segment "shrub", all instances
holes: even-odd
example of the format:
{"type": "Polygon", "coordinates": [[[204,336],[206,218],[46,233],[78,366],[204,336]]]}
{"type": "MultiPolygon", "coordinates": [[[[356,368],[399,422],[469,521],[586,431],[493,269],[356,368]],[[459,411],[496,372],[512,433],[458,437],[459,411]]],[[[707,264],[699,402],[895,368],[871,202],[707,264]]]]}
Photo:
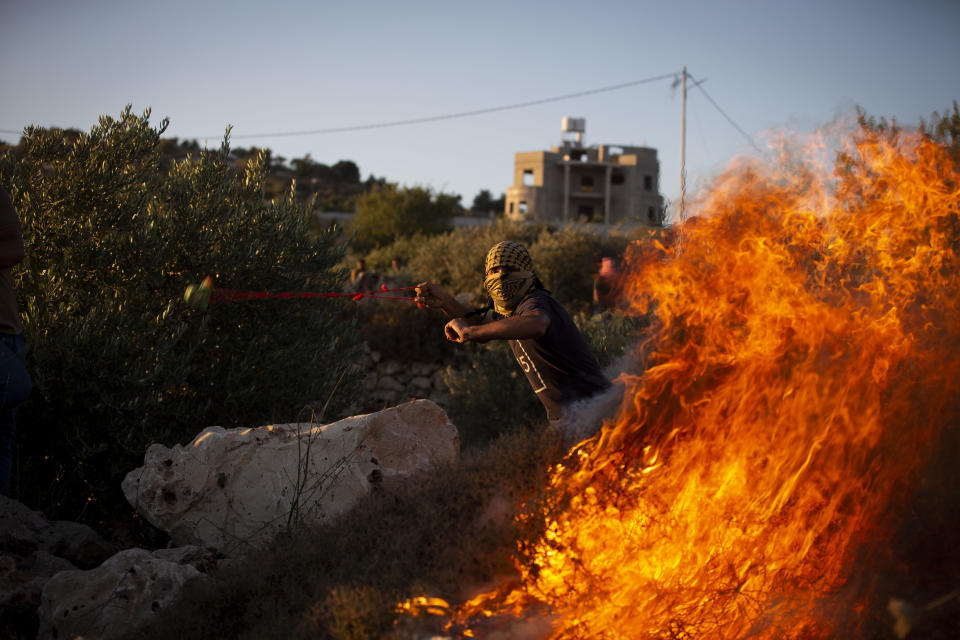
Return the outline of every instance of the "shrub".
{"type": "Polygon", "coordinates": [[[452,421],[459,430],[462,444],[465,448],[486,443],[499,436],[546,420],[544,409],[516,361],[507,343],[503,341],[497,341],[482,345],[469,344],[461,347],[470,355],[466,366],[458,363],[457,367],[448,367],[444,375],[444,381],[452,397],[446,409],[452,421]]]}
{"type": "Polygon", "coordinates": [[[412,280],[437,282],[455,294],[466,294],[479,304],[487,299],[482,287],[485,256],[490,247],[504,239],[523,243],[530,252],[539,275],[547,288],[572,311],[587,310],[592,302],[593,275],[597,270],[601,256],[622,258],[627,246],[637,237],[621,232],[606,233],[579,227],[555,230],[543,226],[525,225],[501,221],[490,225],[459,229],[432,236],[416,235],[404,237],[369,252],[363,256],[371,269],[387,270],[393,257],[401,258],[412,280]]]}
{"type": "Polygon", "coordinates": [[[574,320],[590,346],[601,368],[607,369],[626,353],[631,345],[637,343],[642,333],[649,325],[649,319],[645,316],[627,315],[619,311],[607,311],[600,313],[579,313],[574,316],[574,320]]]}
{"type": "Polygon", "coordinates": [[[417,308],[414,304],[395,304],[388,302],[362,304],[358,310],[359,317],[358,334],[368,345],[371,349],[380,353],[385,359],[403,362],[430,362],[447,359],[454,356],[459,346],[446,340],[443,334],[443,327],[448,319],[440,311],[417,308]]]}
{"type": "Polygon", "coordinates": [[[453,293],[469,293],[479,297],[483,291],[482,287],[484,259],[489,248],[499,241],[506,239],[522,242],[528,245],[538,236],[542,228],[505,222],[498,222],[488,225],[456,229],[445,233],[430,236],[419,234],[402,237],[391,243],[370,251],[363,255],[369,267],[376,269],[387,269],[393,258],[399,257],[414,280],[435,282],[447,288],[453,293]]]}
{"type": "Polygon", "coordinates": [[[452,218],[460,212],[459,196],[445,193],[436,193],[425,187],[401,187],[395,184],[387,183],[376,187],[357,197],[355,214],[352,224],[354,232],[353,245],[356,250],[363,252],[388,244],[402,237],[418,233],[432,234],[450,230],[452,218]]]}
{"type": "Polygon", "coordinates": [[[593,276],[597,271],[602,257],[612,257],[621,259],[630,240],[625,234],[607,234],[597,231],[574,227],[559,231],[542,231],[529,248],[535,266],[541,279],[554,296],[565,305],[571,313],[588,310],[592,306],[593,294],[593,276]]]}
{"type": "MultiPolygon", "coordinates": [[[[291,196],[270,202],[263,197],[264,157],[251,161],[239,177],[230,170],[226,137],[221,149],[176,163],[165,178],[158,171],[159,130],[149,126],[149,111],[138,117],[127,108],[118,119],[103,117],[89,132],[68,139],[57,129],[28,128],[24,157],[0,156],[0,178],[9,186],[24,226],[26,258],[15,274],[35,391],[20,411],[18,491],[24,500],[60,517],[75,518],[88,507],[87,520],[129,510],[118,490],[123,474],[140,464],[147,444],[185,441],[207,425],[239,426],[294,419],[306,403],[327,399],[355,351],[356,342],[344,304],[337,300],[217,303],[202,311],[182,301],[185,286],[211,274],[217,286],[262,290],[332,289],[343,286],[332,230],[312,236],[307,232],[310,204],[298,205],[291,196]]],[[[348,395],[349,378],[332,402],[348,395]]]]}

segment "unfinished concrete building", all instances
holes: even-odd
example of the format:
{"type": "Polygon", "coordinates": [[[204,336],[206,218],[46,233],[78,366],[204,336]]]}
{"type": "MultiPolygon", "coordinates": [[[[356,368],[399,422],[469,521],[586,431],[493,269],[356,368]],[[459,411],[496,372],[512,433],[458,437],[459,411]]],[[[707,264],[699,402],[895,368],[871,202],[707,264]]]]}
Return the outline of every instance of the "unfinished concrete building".
{"type": "Polygon", "coordinates": [[[659,164],[656,150],[652,148],[620,145],[603,145],[585,146],[582,141],[586,121],[579,118],[563,118],[562,129],[565,134],[575,134],[573,139],[565,138],[559,146],[546,151],[519,152],[515,154],[514,184],[506,190],[506,217],[511,220],[543,222],[551,224],[584,223],[661,226],[663,218],[663,199],[659,192],[659,164]]]}

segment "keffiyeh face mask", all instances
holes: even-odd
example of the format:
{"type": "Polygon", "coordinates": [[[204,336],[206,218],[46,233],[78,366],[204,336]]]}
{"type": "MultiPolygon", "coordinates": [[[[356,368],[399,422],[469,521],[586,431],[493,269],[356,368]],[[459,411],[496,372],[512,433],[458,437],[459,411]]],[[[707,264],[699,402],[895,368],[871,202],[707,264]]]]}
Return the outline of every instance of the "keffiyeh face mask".
{"type": "Polygon", "coordinates": [[[522,244],[510,241],[503,241],[491,248],[486,257],[485,268],[487,272],[494,268],[509,267],[511,271],[486,276],[484,287],[492,299],[496,311],[505,316],[511,315],[522,298],[533,289],[536,275],[529,253],[522,244]]]}
{"type": "Polygon", "coordinates": [[[492,300],[496,311],[503,316],[510,316],[523,297],[534,287],[534,274],[529,271],[514,271],[514,272],[494,274],[487,277],[484,282],[484,287],[492,300]]]}

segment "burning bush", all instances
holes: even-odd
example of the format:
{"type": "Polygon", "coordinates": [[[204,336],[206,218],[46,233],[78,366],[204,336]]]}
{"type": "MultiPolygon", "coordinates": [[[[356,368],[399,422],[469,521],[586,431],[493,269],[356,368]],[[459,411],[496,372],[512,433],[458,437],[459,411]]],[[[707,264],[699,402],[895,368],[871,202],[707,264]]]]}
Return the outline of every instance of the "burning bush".
{"type": "MultiPolygon", "coordinates": [[[[549,637],[672,638],[824,638],[874,635],[885,620],[890,572],[911,562],[890,546],[908,512],[906,498],[928,468],[931,453],[946,442],[956,451],[960,363],[960,199],[958,166],[944,148],[917,134],[884,134],[862,129],[829,172],[797,150],[783,149],[777,163],[743,162],[728,170],[695,205],[696,223],[680,227],[675,246],[632,253],[628,289],[634,311],[654,314],[654,332],[642,348],[647,370],[623,376],[627,391],[621,416],[554,469],[548,506],[542,511],[546,535],[520,545],[519,584],[466,605],[455,628],[462,629],[491,614],[523,617],[546,610],[550,617],[549,637]]],[[[958,578],[956,565],[926,580],[947,582],[958,578]]]]}

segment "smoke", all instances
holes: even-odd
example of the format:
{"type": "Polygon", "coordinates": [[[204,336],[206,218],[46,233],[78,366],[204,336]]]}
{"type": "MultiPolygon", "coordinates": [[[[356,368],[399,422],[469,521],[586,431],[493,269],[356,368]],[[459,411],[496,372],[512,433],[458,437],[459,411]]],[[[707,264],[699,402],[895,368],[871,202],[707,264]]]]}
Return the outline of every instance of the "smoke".
{"type": "Polygon", "coordinates": [[[511,621],[499,629],[493,630],[483,635],[488,640],[541,640],[549,636],[552,631],[552,623],[549,618],[534,618],[516,621],[511,621]]]}
{"type": "Polygon", "coordinates": [[[567,405],[561,418],[553,422],[552,426],[557,429],[562,438],[563,445],[568,448],[593,436],[607,423],[611,422],[619,415],[626,397],[626,389],[623,378],[643,370],[643,358],[641,349],[631,345],[624,354],[604,368],[604,377],[614,382],[606,392],[567,405]]]}

